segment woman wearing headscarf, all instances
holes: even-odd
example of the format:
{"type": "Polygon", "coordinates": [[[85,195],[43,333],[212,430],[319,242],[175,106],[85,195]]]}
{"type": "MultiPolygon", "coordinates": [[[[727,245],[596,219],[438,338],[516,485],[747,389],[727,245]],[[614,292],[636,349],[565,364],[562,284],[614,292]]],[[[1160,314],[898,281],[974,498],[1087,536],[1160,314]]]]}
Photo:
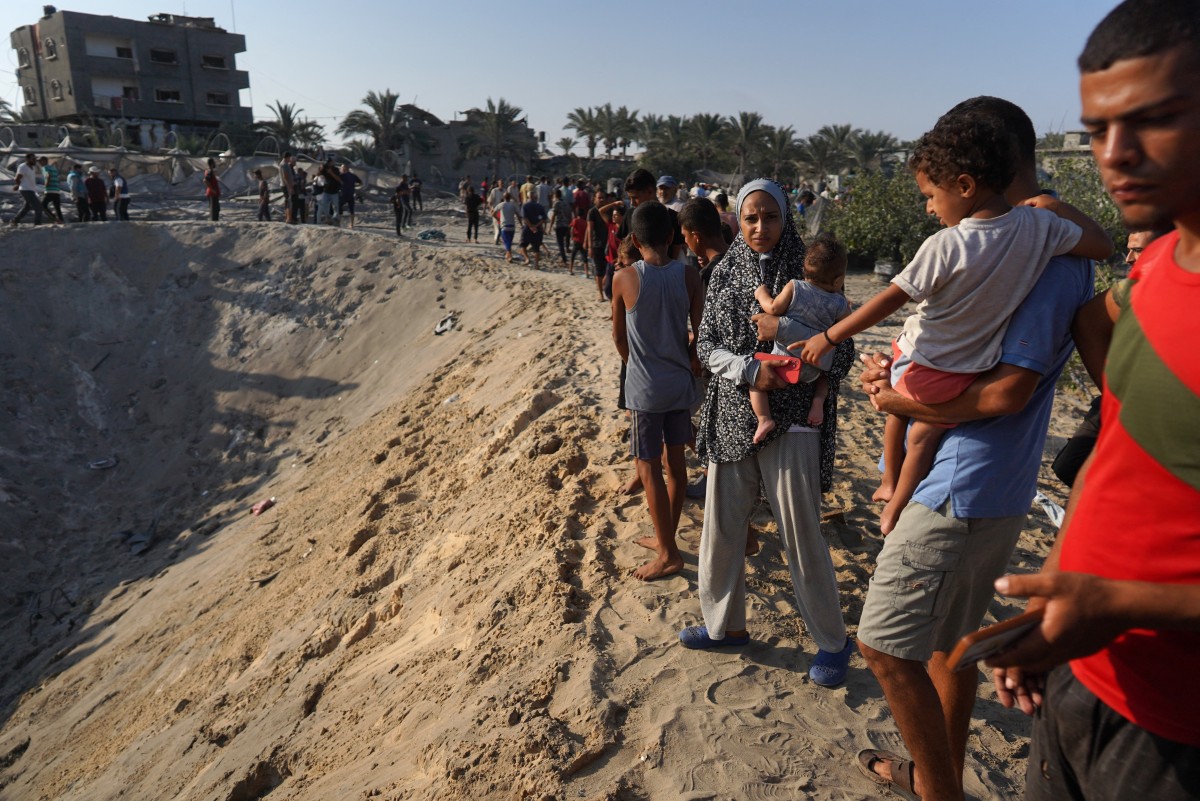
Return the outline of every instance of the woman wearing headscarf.
{"type": "Polygon", "coordinates": [[[808,427],[807,418],[813,395],[813,384],[786,384],[770,366],[784,362],[759,362],[753,354],[770,351],[772,343],[760,341],[751,316],[762,311],[753,294],[760,282],[777,295],[790,280],[803,278],[804,246],[795,227],[784,192],[776,183],[760,179],[747,184],[738,195],[735,208],[741,230],[711,278],[698,337],[699,358],[712,372],[702,409],[697,451],[708,463],[706,504],[699,560],[699,591],[705,625],[686,628],[679,637],[688,648],[707,648],[746,645],[745,563],[746,531],[761,483],[778,525],[801,615],[820,650],[808,672],[815,683],[830,686],[842,683],[853,647],[846,635],[832,561],[820,528],[821,493],[831,485],[836,428],[838,385],[853,364],[853,342],[841,342],[835,353],[821,428],[808,427]],[[770,407],[779,425],[763,443],[752,442],[757,424],[747,393],[751,386],[770,391],[770,407]]]}

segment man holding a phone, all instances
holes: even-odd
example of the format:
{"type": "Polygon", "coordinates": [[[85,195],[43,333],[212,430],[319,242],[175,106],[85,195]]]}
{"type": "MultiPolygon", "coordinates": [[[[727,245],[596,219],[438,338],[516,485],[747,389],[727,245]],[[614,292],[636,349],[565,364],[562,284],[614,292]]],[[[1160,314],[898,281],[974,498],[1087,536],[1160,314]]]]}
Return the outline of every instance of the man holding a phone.
{"type": "Polygon", "coordinates": [[[995,585],[1004,594],[1030,597],[1030,608],[1044,610],[1043,622],[1010,649],[991,659],[1001,700],[1031,712],[1040,704],[1027,775],[1027,799],[1144,797],[1164,801],[1200,798],[1200,695],[1194,683],[1200,672],[1200,351],[1200,86],[1200,5],[1193,0],[1125,0],[1096,27],[1079,59],[1083,116],[1102,178],[1129,229],[1152,229],[1170,220],[1176,229],[1149,245],[1126,280],[1086,307],[1077,318],[1081,354],[1089,342],[1108,343],[1101,408],[1102,426],[1096,447],[1076,479],[1060,535],[1040,574],[1002,577],[995,585]]]}

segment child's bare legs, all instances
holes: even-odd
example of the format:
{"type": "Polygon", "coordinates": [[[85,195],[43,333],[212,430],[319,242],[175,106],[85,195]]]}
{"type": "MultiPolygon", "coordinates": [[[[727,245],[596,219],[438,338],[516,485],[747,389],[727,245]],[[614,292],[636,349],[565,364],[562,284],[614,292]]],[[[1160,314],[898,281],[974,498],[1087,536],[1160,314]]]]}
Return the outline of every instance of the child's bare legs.
{"type": "Polygon", "coordinates": [[[763,441],[775,428],[775,423],[771,414],[769,405],[768,392],[753,389],[749,391],[751,406],[758,421],[758,425],[754,435],[753,442],[757,444],[763,441]]]}
{"type": "Polygon", "coordinates": [[[823,424],[824,416],[824,405],[829,393],[829,385],[828,380],[825,374],[821,374],[814,382],[814,392],[807,421],[810,426],[814,427],[818,427],[823,424]]]}
{"type": "Polygon", "coordinates": [[[683,568],[683,561],[676,542],[676,532],[681,513],[686,485],[686,464],[683,445],[667,445],[665,457],[667,477],[664,481],[661,461],[637,459],[637,469],[645,489],[646,499],[654,529],[656,557],[636,570],[634,575],[641,580],[652,580],[677,573],[683,568]]]}
{"type": "Polygon", "coordinates": [[[919,421],[913,423],[908,433],[908,447],[893,494],[881,514],[881,531],[885,536],[894,529],[904,508],[908,505],[919,483],[928,473],[942,437],[947,429],[919,421]]]}
{"type": "Polygon", "coordinates": [[[884,469],[879,488],[872,496],[873,501],[890,501],[895,493],[902,465],[905,459],[905,441],[907,434],[908,418],[890,414],[886,418],[884,434],[884,469]]]}

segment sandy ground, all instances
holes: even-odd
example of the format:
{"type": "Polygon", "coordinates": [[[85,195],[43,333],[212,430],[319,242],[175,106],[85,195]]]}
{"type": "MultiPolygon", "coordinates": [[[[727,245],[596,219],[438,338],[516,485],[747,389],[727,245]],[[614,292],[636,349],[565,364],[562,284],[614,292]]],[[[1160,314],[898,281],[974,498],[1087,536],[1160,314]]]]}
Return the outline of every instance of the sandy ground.
{"type": "MultiPolygon", "coordinates": [[[[703,506],[689,501],[679,530],[687,566],[680,576],[644,585],[629,575],[647,556],[633,541],[651,531],[642,497],[624,497],[626,421],[614,408],[618,362],[594,285],[578,276],[502,264],[493,246],[398,241],[382,213],[365,213],[358,231],[248,223],[246,206],[225,213],[234,222],[204,223],[198,206],[187,221],[4,231],[0,275],[3,413],[0,417],[0,632],[0,799],[215,799],[862,799],[881,795],[851,764],[860,747],[900,745],[880,689],[858,656],[843,688],[821,689],[806,677],[815,648],[798,617],[770,514],[759,510],[764,551],[748,561],[753,645],[736,653],[689,652],[676,641],[677,630],[699,619],[695,568],[703,506]],[[433,327],[452,311],[457,325],[439,337],[433,327]],[[256,516],[250,507],[268,497],[277,505],[256,516]],[[89,463],[114,456],[116,467],[89,470],[89,463]]],[[[881,543],[871,495],[883,421],[849,382],[843,396],[839,475],[826,500],[825,527],[852,629],[881,543]]],[[[970,735],[966,784],[973,798],[1020,798],[1030,726],[982,684],[970,735]]],[[[1014,556],[1013,569],[1036,569],[1054,532],[1035,508],[1014,556]]],[[[1083,403],[1060,399],[1046,451],[1059,447],[1083,403]]],[[[462,215],[445,211],[417,219],[460,237],[462,215]]],[[[852,276],[847,291],[858,302],[879,288],[872,276],[852,276]]],[[[882,347],[900,319],[859,340],[860,349],[882,347]]],[[[1061,488],[1045,469],[1040,488],[1061,502],[1061,488]]],[[[1007,617],[1016,607],[996,598],[990,614],[1007,617]]]]}

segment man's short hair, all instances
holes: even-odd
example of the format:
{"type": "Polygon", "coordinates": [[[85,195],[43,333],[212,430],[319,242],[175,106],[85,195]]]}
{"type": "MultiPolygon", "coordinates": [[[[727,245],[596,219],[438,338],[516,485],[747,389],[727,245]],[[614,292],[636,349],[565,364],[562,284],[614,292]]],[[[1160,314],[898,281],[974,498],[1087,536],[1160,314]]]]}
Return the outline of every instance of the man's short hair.
{"type": "Polygon", "coordinates": [[[830,234],[822,233],[807,246],[804,264],[804,272],[806,277],[821,283],[832,284],[846,273],[848,259],[846,246],[830,234]]]}
{"type": "Polygon", "coordinates": [[[705,240],[714,240],[722,236],[720,214],[714,204],[705,198],[695,198],[688,201],[678,213],[678,223],[682,229],[693,231],[705,240]]]}
{"type": "Polygon", "coordinates": [[[1193,0],[1125,0],[1105,17],[1091,33],[1077,62],[1081,72],[1088,73],[1106,70],[1119,60],[1155,55],[1184,45],[1196,56],[1200,56],[1200,4],[1193,0]]]}
{"type": "Polygon", "coordinates": [[[1012,181],[1016,173],[1017,159],[1015,140],[1001,120],[979,109],[946,112],[933,127],[920,138],[909,160],[909,168],[914,172],[922,172],[937,186],[947,186],[961,174],[970,175],[980,186],[1002,193],[1012,181]]]}
{"type": "Polygon", "coordinates": [[[816,199],[816,195],[810,190],[805,190],[799,195],[799,200],[807,205],[814,203],[816,199]]]}
{"type": "Polygon", "coordinates": [[[289,158],[293,155],[291,151],[284,151],[282,155],[283,159],[289,158]]]}
{"type": "Polygon", "coordinates": [[[1001,120],[1009,132],[1015,139],[1018,163],[1024,166],[1033,163],[1036,159],[1037,137],[1033,123],[1021,107],[1010,101],[992,96],[977,96],[961,102],[950,110],[950,114],[967,111],[975,110],[992,115],[1001,120]]]}
{"type": "Polygon", "coordinates": [[[631,216],[630,230],[642,245],[655,248],[668,246],[674,240],[674,226],[668,209],[662,204],[656,201],[648,201],[635,207],[631,216]]]}
{"type": "Polygon", "coordinates": [[[635,191],[649,191],[653,192],[656,188],[656,180],[652,173],[642,167],[632,172],[625,181],[624,186],[626,192],[635,191]]]}

